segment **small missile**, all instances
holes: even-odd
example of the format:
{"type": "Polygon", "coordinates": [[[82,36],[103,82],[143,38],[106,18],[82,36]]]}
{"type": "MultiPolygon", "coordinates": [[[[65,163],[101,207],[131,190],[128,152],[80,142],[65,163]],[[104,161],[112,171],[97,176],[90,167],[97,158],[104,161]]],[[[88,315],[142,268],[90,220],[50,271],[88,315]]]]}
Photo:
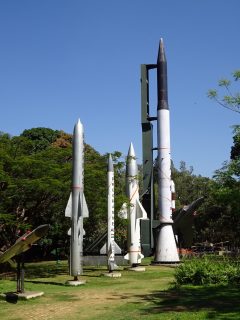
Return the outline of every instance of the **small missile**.
{"type": "Polygon", "coordinates": [[[83,226],[83,219],[89,216],[88,208],[86,202],[84,194],[84,132],[82,124],[79,119],[74,128],[73,136],[72,151],[72,189],[65,212],[65,216],[71,218],[71,227],[68,233],[71,237],[70,248],[70,275],[74,276],[74,281],[78,281],[78,276],[82,274],[82,267],[83,245],[83,237],[85,233],[83,226]]]}
{"type": "Polygon", "coordinates": [[[108,160],[107,180],[108,188],[108,236],[107,240],[108,260],[108,268],[109,272],[112,272],[115,268],[116,270],[117,266],[115,262],[115,248],[119,253],[119,249],[121,253],[121,249],[119,247],[115,242],[114,235],[115,230],[114,225],[114,170],[112,158],[110,153],[108,160]]]}
{"type": "Polygon", "coordinates": [[[128,253],[124,257],[124,259],[129,260],[130,266],[134,267],[138,266],[141,262],[141,258],[145,258],[141,252],[140,229],[140,219],[147,219],[147,214],[145,210],[139,200],[139,191],[138,174],[138,170],[135,153],[132,143],[131,143],[129,148],[126,165],[126,194],[129,200],[129,204],[124,203],[119,213],[122,218],[127,218],[128,220],[127,240],[128,246],[128,253]]]}
{"type": "Polygon", "coordinates": [[[7,250],[0,256],[0,264],[9,261],[11,264],[11,258],[20,254],[30,249],[33,243],[34,243],[47,234],[47,233],[49,229],[49,225],[47,224],[45,225],[41,225],[32,231],[30,231],[26,233],[16,240],[15,244],[12,246],[7,250]]]}
{"type": "Polygon", "coordinates": [[[167,73],[167,62],[162,38],[160,40],[157,62],[157,74],[158,94],[157,117],[157,131],[158,167],[158,206],[160,221],[160,228],[156,245],[156,247],[154,263],[174,263],[179,262],[179,258],[175,239],[172,226],[173,223],[172,218],[172,190],[173,186],[171,178],[171,165],[170,142],[170,116],[168,102],[167,73]]]}
{"type": "Polygon", "coordinates": [[[108,261],[108,266],[109,272],[113,271],[114,269],[115,260],[114,243],[114,171],[112,159],[111,155],[110,153],[108,160],[107,180],[108,190],[108,236],[107,241],[108,261]]]}
{"type": "Polygon", "coordinates": [[[108,203],[108,219],[107,240],[107,244],[104,244],[100,251],[100,254],[106,254],[107,252],[107,260],[108,268],[109,272],[113,272],[114,270],[118,268],[118,267],[115,262],[115,253],[121,254],[121,249],[117,244],[115,241],[114,236],[115,231],[114,222],[114,170],[112,158],[111,154],[110,153],[108,158],[107,173],[107,181],[108,203]]]}

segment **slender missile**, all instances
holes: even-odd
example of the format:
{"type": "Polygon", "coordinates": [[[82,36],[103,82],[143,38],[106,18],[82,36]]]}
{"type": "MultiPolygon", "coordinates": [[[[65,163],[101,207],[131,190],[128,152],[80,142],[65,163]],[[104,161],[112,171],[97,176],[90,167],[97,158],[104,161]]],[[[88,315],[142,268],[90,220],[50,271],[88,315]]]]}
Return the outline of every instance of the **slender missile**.
{"type": "Polygon", "coordinates": [[[171,177],[171,166],[170,143],[170,118],[168,102],[167,73],[167,64],[163,42],[163,39],[160,40],[157,62],[157,79],[158,95],[157,118],[157,126],[158,166],[158,205],[160,224],[160,228],[156,245],[155,257],[154,262],[157,263],[175,263],[179,262],[179,258],[175,239],[172,226],[173,222],[171,217],[172,215],[172,197],[171,190],[172,186],[171,177]]]}
{"type": "Polygon", "coordinates": [[[88,208],[86,202],[84,194],[84,132],[82,124],[79,119],[74,128],[73,136],[72,151],[72,189],[65,212],[65,216],[71,218],[71,227],[68,233],[71,237],[70,248],[70,275],[74,276],[74,281],[77,281],[80,274],[82,274],[82,267],[83,245],[83,237],[85,233],[83,226],[83,219],[89,216],[88,208]]]}
{"type": "Polygon", "coordinates": [[[121,249],[117,244],[115,241],[114,236],[115,231],[114,220],[114,170],[112,158],[111,154],[110,153],[108,158],[107,175],[107,181],[108,203],[108,222],[107,237],[107,241],[101,249],[99,254],[106,254],[107,252],[107,260],[108,268],[109,272],[113,272],[114,270],[118,268],[118,267],[115,262],[115,253],[121,254],[121,249]]]}
{"type": "Polygon", "coordinates": [[[0,256],[0,264],[8,261],[11,262],[11,258],[20,254],[30,249],[33,243],[34,243],[41,238],[46,235],[49,229],[49,224],[44,224],[46,225],[41,225],[32,231],[30,231],[26,233],[16,240],[15,244],[12,246],[7,250],[0,256]]]}
{"type": "Polygon", "coordinates": [[[114,227],[114,170],[112,158],[111,154],[109,154],[108,163],[107,177],[108,191],[108,236],[107,240],[108,260],[108,268],[109,272],[111,272],[117,268],[117,266],[115,262],[115,252],[116,250],[119,254],[119,250],[121,254],[121,250],[120,248],[116,243],[114,237],[115,228],[114,227]]]}
{"type": "Polygon", "coordinates": [[[128,253],[124,257],[124,259],[129,260],[130,266],[135,267],[141,263],[141,259],[145,256],[141,253],[140,228],[140,219],[147,219],[147,214],[145,210],[139,200],[139,189],[138,174],[138,170],[134,148],[132,142],[129,148],[126,165],[126,194],[129,200],[129,204],[123,204],[119,214],[123,218],[127,218],[128,220],[127,243],[128,241],[128,253]]]}
{"type": "Polygon", "coordinates": [[[108,160],[107,180],[108,188],[108,236],[107,240],[108,260],[108,266],[109,272],[113,271],[114,269],[115,260],[114,243],[114,172],[112,158],[110,153],[108,160]]]}

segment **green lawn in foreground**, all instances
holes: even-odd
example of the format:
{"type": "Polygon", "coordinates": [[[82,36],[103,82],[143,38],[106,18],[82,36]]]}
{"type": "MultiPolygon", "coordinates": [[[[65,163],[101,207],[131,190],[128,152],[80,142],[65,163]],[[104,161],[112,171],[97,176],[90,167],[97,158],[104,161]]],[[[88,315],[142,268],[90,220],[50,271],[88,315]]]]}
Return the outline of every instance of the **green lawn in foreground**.
{"type": "MultiPolygon", "coordinates": [[[[96,319],[113,320],[147,319],[151,320],[158,319],[231,319],[240,319],[240,297],[239,288],[235,287],[212,286],[202,287],[184,286],[179,288],[173,287],[174,275],[174,268],[159,266],[146,266],[146,272],[138,273],[122,270],[122,277],[114,279],[100,276],[102,272],[106,271],[105,267],[100,268],[94,267],[85,267],[81,278],[87,281],[86,285],[78,287],[69,287],[64,285],[65,281],[71,279],[67,272],[67,263],[45,262],[26,265],[26,278],[25,287],[27,291],[45,291],[45,296],[29,301],[18,301],[12,302],[0,301],[0,320],[41,319],[46,320],[51,319],[68,320],[85,319],[89,320],[96,319]]],[[[16,291],[16,281],[0,280],[0,292],[16,291]]]]}

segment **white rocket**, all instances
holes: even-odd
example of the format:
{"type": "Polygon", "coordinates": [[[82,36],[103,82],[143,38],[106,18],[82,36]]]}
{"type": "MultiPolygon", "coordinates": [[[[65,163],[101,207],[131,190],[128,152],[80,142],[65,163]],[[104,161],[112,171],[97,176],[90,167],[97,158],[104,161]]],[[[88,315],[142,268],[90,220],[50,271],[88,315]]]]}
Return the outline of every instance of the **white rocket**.
{"type": "Polygon", "coordinates": [[[126,193],[130,203],[124,203],[119,213],[120,217],[128,219],[128,230],[127,234],[128,252],[124,257],[127,261],[128,259],[130,264],[133,268],[134,267],[141,263],[141,259],[144,257],[141,251],[140,228],[140,219],[147,219],[147,214],[145,210],[139,200],[139,191],[138,174],[138,170],[134,148],[131,142],[129,149],[127,158],[126,169],[126,193]]]}
{"type": "Polygon", "coordinates": [[[101,248],[100,253],[101,254],[106,254],[107,252],[108,268],[109,272],[111,272],[117,268],[117,266],[115,262],[115,253],[120,254],[121,254],[121,249],[116,243],[114,237],[115,230],[114,225],[114,170],[112,158],[111,154],[109,154],[107,172],[107,179],[108,201],[108,220],[107,239],[107,243],[101,248]]]}
{"type": "Polygon", "coordinates": [[[171,166],[170,143],[170,116],[168,102],[167,77],[167,63],[164,48],[163,41],[161,38],[160,42],[157,63],[158,100],[157,113],[157,134],[158,156],[158,207],[160,218],[160,228],[156,246],[154,263],[175,263],[179,262],[179,258],[175,239],[172,226],[173,222],[172,217],[172,211],[174,204],[172,201],[172,191],[174,191],[174,186],[171,179],[171,166]]]}
{"type": "Polygon", "coordinates": [[[71,227],[68,233],[71,237],[70,250],[70,273],[74,278],[75,282],[78,280],[78,276],[82,274],[82,267],[83,245],[83,237],[85,233],[83,226],[83,219],[89,216],[88,208],[86,202],[84,194],[84,132],[82,124],[79,119],[74,128],[73,136],[72,151],[72,191],[69,198],[65,212],[65,216],[71,218],[71,227]]]}

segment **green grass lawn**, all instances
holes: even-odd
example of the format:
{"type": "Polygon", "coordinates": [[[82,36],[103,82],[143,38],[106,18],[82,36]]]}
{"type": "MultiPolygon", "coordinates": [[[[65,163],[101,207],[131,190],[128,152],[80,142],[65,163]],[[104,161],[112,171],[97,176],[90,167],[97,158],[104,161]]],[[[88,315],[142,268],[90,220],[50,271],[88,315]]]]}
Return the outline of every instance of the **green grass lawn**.
{"type": "MultiPolygon", "coordinates": [[[[26,265],[26,272],[25,291],[44,291],[44,296],[27,301],[6,302],[0,299],[0,320],[43,319],[65,319],[69,320],[82,319],[114,320],[147,319],[151,320],[158,319],[240,319],[240,293],[238,287],[211,286],[183,286],[178,288],[173,285],[174,277],[174,268],[159,266],[146,266],[146,271],[141,273],[121,270],[122,278],[108,278],[100,275],[107,270],[103,267],[85,267],[81,279],[88,281],[85,285],[78,287],[70,287],[64,285],[67,280],[71,279],[67,272],[67,263],[45,262],[26,265]]],[[[16,282],[9,280],[0,280],[0,293],[16,291],[16,282]]],[[[150,260],[145,260],[146,264],[150,260]]]]}

